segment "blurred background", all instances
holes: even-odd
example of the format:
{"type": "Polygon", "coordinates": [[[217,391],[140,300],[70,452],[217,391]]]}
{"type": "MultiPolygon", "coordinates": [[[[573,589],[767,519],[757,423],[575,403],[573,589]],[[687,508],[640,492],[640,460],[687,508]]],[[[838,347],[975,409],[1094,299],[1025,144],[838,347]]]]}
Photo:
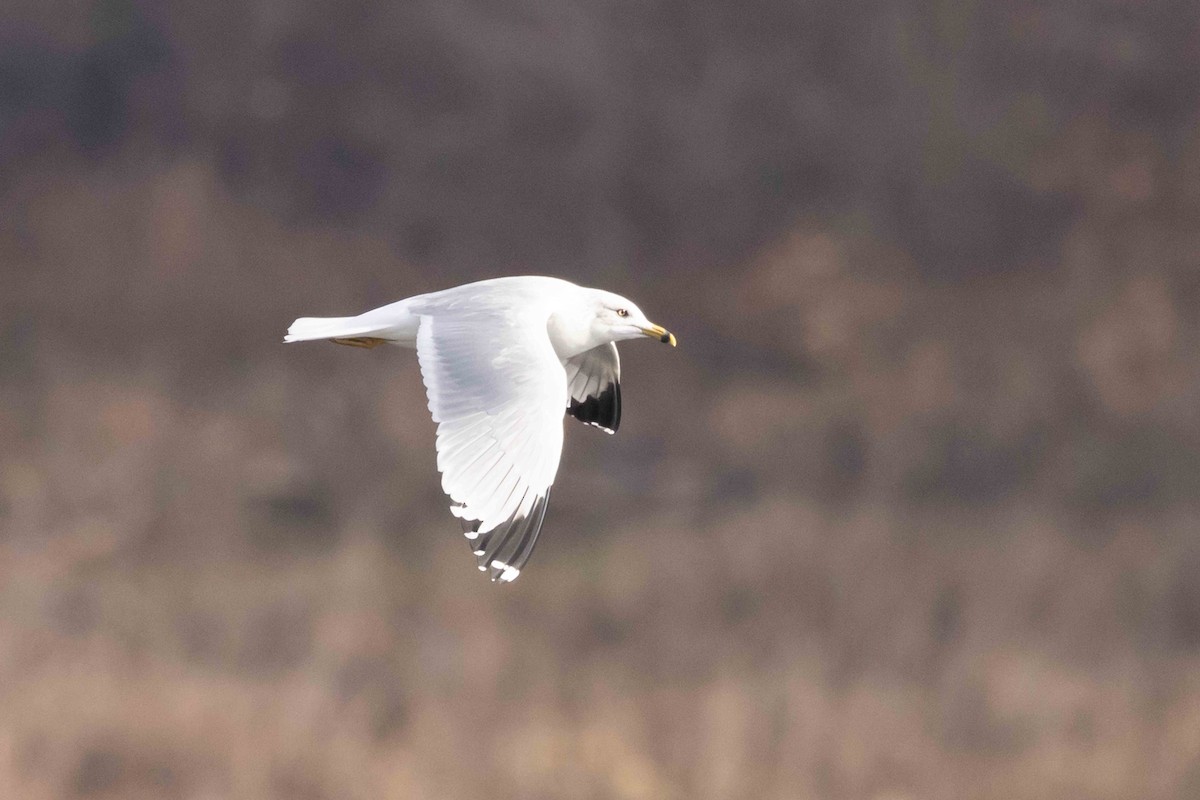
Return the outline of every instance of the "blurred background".
{"type": "Polygon", "coordinates": [[[765,0],[252,0],[5,0],[0,30],[0,796],[8,798],[793,798],[878,800],[1197,797],[1200,782],[1200,5],[1189,1],[856,2],[765,0]],[[403,297],[489,276],[546,273],[627,294],[680,337],[677,351],[636,342],[623,347],[625,417],[615,438],[568,421],[564,461],[541,541],[528,570],[510,587],[482,580],[441,495],[417,360],[408,351],[279,344],[293,317],[350,314],[403,297]]]}

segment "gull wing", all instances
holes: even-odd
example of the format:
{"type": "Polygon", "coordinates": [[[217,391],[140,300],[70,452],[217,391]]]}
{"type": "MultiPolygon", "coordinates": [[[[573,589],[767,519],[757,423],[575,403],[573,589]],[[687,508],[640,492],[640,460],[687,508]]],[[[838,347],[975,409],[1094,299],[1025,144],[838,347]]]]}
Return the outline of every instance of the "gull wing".
{"type": "Polygon", "coordinates": [[[615,433],[619,426],[621,414],[620,373],[619,357],[616,345],[610,342],[576,356],[566,362],[565,366],[569,395],[567,413],[584,423],[597,427],[609,434],[615,433]]]}
{"type": "Polygon", "coordinates": [[[544,318],[486,307],[469,311],[445,310],[421,316],[417,336],[418,357],[437,434],[437,462],[444,492],[451,498],[451,512],[461,519],[481,569],[489,572],[492,580],[513,581],[529,558],[542,525],[549,494],[560,461],[563,438],[562,415],[568,396],[564,369],[549,340],[544,318]]]}

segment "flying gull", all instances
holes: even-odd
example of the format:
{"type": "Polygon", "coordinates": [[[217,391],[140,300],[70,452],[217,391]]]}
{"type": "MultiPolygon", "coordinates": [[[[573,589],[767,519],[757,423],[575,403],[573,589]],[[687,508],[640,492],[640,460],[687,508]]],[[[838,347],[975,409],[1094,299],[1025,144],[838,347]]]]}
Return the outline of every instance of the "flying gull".
{"type": "Polygon", "coordinates": [[[635,304],[620,295],[548,277],[520,276],[486,280],[409,298],[351,317],[297,319],[288,330],[284,342],[323,340],[364,348],[390,343],[416,350],[436,431],[437,464],[453,515],[459,518],[481,569],[495,581],[515,581],[530,556],[543,523],[549,495],[561,458],[564,412],[612,435],[619,426],[621,411],[617,341],[647,337],[675,346],[675,336],[649,320],[635,304]]]}

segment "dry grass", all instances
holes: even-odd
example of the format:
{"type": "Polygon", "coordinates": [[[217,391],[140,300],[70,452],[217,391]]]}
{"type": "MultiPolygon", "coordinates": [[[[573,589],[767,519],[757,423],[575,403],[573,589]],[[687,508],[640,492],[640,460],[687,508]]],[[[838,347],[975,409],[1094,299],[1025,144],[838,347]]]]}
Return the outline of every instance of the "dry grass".
{"type": "Polygon", "coordinates": [[[912,7],[813,14],[799,5],[512,3],[351,4],[333,19],[324,4],[262,4],[237,27],[243,5],[21,4],[0,32],[0,443],[0,797],[55,798],[809,798],[816,800],[1165,800],[1200,795],[1200,477],[1200,345],[1195,51],[1186,35],[1195,10],[912,7]],[[549,271],[627,292],[680,335],[680,349],[623,348],[626,417],[616,438],[572,426],[544,537],[527,573],[512,587],[481,580],[438,491],[429,421],[415,360],[403,353],[277,344],[295,315],[345,312],[496,272],[549,271]]]}
{"type": "MultiPolygon", "coordinates": [[[[84,298],[112,287],[99,276],[67,287],[64,320],[42,312],[5,394],[1,619],[0,784],[11,797],[470,797],[1171,798],[1196,784],[1198,708],[1193,512],[1166,488],[1123,509],[1095,506],[1130,481],[1119,462],[1100,461],[1085,492],[1070,440],[1025,451],[1009,442],[1055,417],[1054,357],[1033,354],[999,311],[968,324],[991,333],[999,366],[974,379],[961,345],[919,321],[962,295],[920,296],[902,281],[849,277],[842,258],[819,272],[801,330],[770,334],[789,319],[762,316],[777,350],[797,347],[839,367],[817,383],[757,379],[744,370],[713,386],[695,356],[676,363],[635,350],[628,357],[630,413],[625,435],[608,441],[572,429],[563,477],[535,568],[512,588],[483,583],[441,509],[418,373],[404,354],[271,347],[296,292],[231,294],[222,280],[185,270],[165,307],[135,278],[103,305],[84,298]],[[1011,347],[1029,369],[1004,368],[1011,347]],[[986,399],[999,380],[1005,404],[986,399]],[[135,315],[105,324],[114,308],[135,315]]],[[[110,245],[114,263],[179,236],[225,253],[262,255],[261,276],[323,272],[304,237],[245,215],[193,163],[146,176],[115,192],[132,200],[167,186],[184,194],[178,223],[161,225],[161,197],[134,217],[69,186],[40,213],[37,237],[76,261],[67,218],[125,232],[110,245]]],[[[1178,390],[1180,332],[1140,339],[1103,332],[1117,325],[1145,326],[1139,303],[1171,303],[1143,277],[1081,333],[1081,369],[1116,414],[1162,413],[1178,390]]],[[[806,233],[763,256],[762,265],[807,258],[814,245],[806,233]]],[[[1134,466],[1171,481],[1183,479],[1154,458],[1134,466]]],[[[341,239],[345,252],[371,258],[370,240],[341,239]]]]}

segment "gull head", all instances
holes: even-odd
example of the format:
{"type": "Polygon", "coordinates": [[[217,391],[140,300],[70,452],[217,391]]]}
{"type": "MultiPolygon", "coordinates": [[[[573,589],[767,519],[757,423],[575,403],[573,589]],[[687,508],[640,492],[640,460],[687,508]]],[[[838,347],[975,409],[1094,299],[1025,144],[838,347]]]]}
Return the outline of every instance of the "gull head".
{"type": "Polygon", "coordinates": [[[636,304],[624,297],[607,291],[592,290],[591,307],[594,318],[591,325],[592,333],[599,342],[619,341],[644,337],[652,338],[669,345],[676,346],[676,340],[673,334],[660,325],[651,322],[636,304]]]}
{"type": "Polygon", "coordinates": [[[677,345],[675,337],[663,327],[654,323],[630,300],[614,293],[567,284],[569,291],[559,295],[548,323],[548,330],[552,344],[560,358],[566,359],[608,343],[644,337],[648,337],[673,346],[677,345]]]}

